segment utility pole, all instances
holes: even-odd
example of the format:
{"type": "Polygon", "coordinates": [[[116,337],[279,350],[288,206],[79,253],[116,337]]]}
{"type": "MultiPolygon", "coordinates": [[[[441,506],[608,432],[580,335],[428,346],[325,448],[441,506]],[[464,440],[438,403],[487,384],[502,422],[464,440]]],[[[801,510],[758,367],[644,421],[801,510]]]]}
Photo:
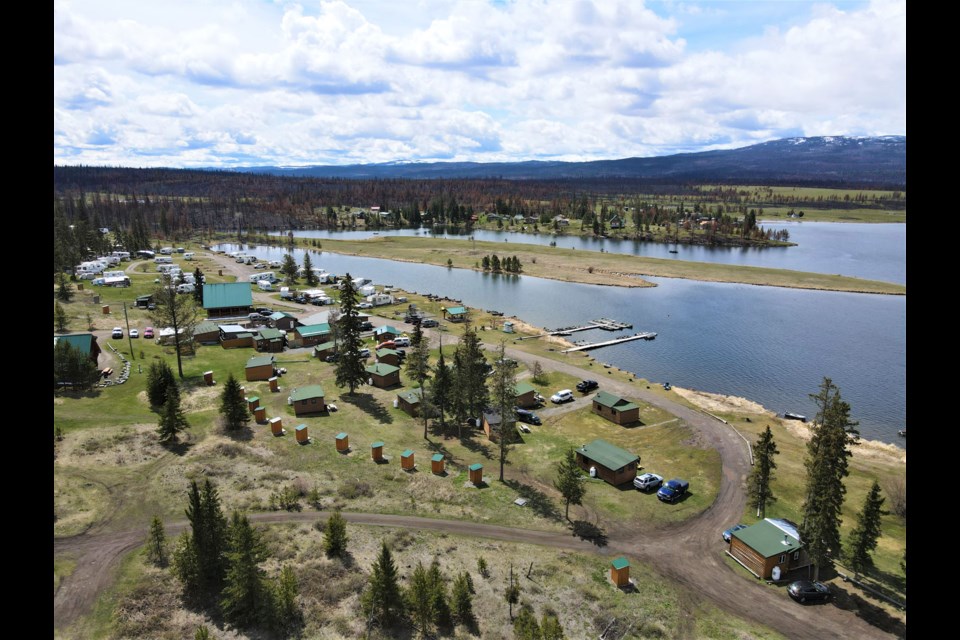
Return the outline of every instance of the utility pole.
{"type": "Polygon", "coordinates": [[[123,302],[123,306],[127,333],[129,346],[130,350],[130,358],[132,361],[135,357],[132,345],[132,339],[130,336],[129,320],[128,319],[126,302],[123,302]]]}

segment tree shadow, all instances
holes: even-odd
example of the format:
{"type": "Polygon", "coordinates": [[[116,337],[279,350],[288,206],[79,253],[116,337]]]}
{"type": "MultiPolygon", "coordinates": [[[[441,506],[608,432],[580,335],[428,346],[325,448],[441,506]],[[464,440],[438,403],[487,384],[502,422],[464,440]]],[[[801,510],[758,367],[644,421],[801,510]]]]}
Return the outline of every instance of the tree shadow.
{"type": "Polygon", "coordinates": [[[869,601],[862,596],[834,586],[833,589],[834,597],[832,601],[834,605],[841,609],[853,612],[859,617],[871,625],[888,633],[894,634],[898,637],[906,637],[906,626],[903,621],[890,614],[880,606],[869,601]]]}
{"type": "Polygon", "coordinates": [[[339,397],[340,401],[350,404],[360,409],[381,423],[391,424],[395,421],[387,408],[369,393],[356,393],[352,396],[344,394],[339,397]]]}
{"type": "Polygon", "coordinates": [[[572,529],[573,535],[578,537],[582,540],[587,540],[600,547],[606,546],[608,542],[605,532],[598,525],[582,520],[577,520],[572,522],[572,529]]]}
{"type": "Polygon", "coordinates": [[[239,429],[233,430],[229,430],[222,427],[221,432],[227,437],[236,442],[247,442],[252,440],[254,436],[254,429],[249,426],[244,426],[239,429]]]}
{"type": "Polygon", "coordinates": [[[162,445],[165,449],[176,455],[181,457],[187,454],[194,445],[192,442],[186,440],[182,441],[178,440],[177,442],[170,443],[166,443],[162,445]]]}
{"type": "Polygon", "coordinates": [[[552,501],[545,493],[534,487],[512,479],[505,479],[504,483],[519,494],[519,496],[527,500],[527,504],[534,512],[541,516],[558,522],[564,519],[562,515],[552,501]]]}
{"type": "Polygon", "coordinates": [[[487,459],[492,461],[493,457],[491,447],[486,444],[474,439],[471,435],[460,439],[461,444],[469,451],[473,453],[478,453],[487,459]]]}

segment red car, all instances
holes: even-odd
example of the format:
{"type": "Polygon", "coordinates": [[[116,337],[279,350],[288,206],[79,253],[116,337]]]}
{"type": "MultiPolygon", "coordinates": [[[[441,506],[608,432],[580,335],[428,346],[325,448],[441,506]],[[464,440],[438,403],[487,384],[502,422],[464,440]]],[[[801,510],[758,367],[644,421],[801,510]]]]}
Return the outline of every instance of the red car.
{"type": "Polygon", "coordinates": [[[151,327],[146,327],[144,330],[143,334],[143,338],[146,339],[150,339],[154,338],[154,329],[151,327]]]}

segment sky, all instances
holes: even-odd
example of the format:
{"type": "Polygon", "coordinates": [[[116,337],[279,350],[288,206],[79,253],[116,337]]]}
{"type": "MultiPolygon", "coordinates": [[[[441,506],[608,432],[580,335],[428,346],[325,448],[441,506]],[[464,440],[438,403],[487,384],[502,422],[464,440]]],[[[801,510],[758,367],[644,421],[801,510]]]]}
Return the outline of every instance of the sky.
{"type": "Polygon", "coordinates": [[[390,162],[563,160],[576,161],[652,156],[741,147],[778,138],[827,135],[906,135],[906,0],[831,1],[769,0],[341,0],[289,2],[282,0],[166,0],[157,3],[122,0],[54,0],[54,164],[142,167],[208,167],[341,165],[390,162]]]}

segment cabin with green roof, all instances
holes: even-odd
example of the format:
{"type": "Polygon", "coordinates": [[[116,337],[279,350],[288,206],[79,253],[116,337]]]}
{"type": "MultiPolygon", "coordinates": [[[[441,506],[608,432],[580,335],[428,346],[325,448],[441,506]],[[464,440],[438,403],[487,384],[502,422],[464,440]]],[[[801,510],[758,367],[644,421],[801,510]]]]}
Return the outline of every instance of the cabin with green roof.
{"type": "Polygon", "coordinates": [[[406,413],[412,417],[418,417],[420,406],[422,402],[423,394],[422,388],[418,387],[397,394],[397,406],[406,413]]]}
{"type": "Polygon", "coordinates": [[[365,371],[369,375],[372,385],[379,388],[386,388],[400,384],[400,369],[395,366],[379,362],[365,367],[365,371]]]}
{"type": "Polygon", "coordinates": [[[247,362],[245,369],[245,379],[248,381],[264,381],[274,376],[274,356],[257,356],[250,358],[247,362]]]}
{"type": "Polygon", "coordinates": [[[385,325],[377,328],[374,331],[374,335],[378,343],[382,343],[387,341],[391,341],[395,338],[401,335],[401,331],[390,325],[385,325]]]}
{"type": "Polygon", "coordinates": [[[594,413],[619,425],[632,424],[639,421],[639,406],[628,400],[605,391],[600,391],[594,396],[592,407],[594,413]]]}
{"type": "Polygon", "coordinates": [[[393,349],[385,348],[378,348],[375,352],[377,361],[388,365],[399,366],[400,362],[400,357],[399,352],[393,349]]]}
{"type": "Polygon", "coordinates": [[[575,455],[578,465],[589,472],[591,468],[595,469],[596,475],[612,485],[617,486],[632,481],[636,476],[636,472],[640,457],[601,439],[597,439],[576,449],[575,455]]]}
{"type": "Polygon", "coordinates": [[[203,285],[203,307],[209,317],[220,317],[241,316],[249,314],[252,310],[252,292],[248,282],[235,282],[233,283],[216,283],[203,285]]]}
{"type": "Polygon", "coordinates": [[[289,397],[290,403],[293,407],[296,416],[317,413],[321,413],[327,410],[324,397],[324,391],[321,385],[307,385],[294,390],[289,397]]]}
{"type": "Polygon", "coordinates": [[[336,341],[328,341],[317,345],[314,348],[314,356],[322,360],[336,352],[336,341]]]}
{"type": "Polygon", "coordinates": [[[735,560],[759,579],[768,579],[772,577],[775,567],[779,567],[781,579],[785,573],[794,569],[806,567],[812,563],[801,541],[797,527],[791,520],[767,518],[757,523],[732,533],[728,554],[735,560]]]}
{"type": "Polygon", "coordinates": [[[269,321],[271,326],[276,329],[287,331],[291,331],[302,323],[300,323],[295,316],[285,312],[277,311],[269,316],[269,321]]]}
{"type": "Polygon", "coordinates": [[[283,351],[285,341],[283,333],[280,330],[271,328],[260,328],[254,337],[254,347],[256,351],[261,352],[277,353],[283,351]]]}
{"type": "Polygon", "coordinates": [[[60,342],[66,343],[85,354],[96,364],[99,356],[102,351],[97,341],[97,336],[91,333],[82,333],[78,334],[71,334],[58,336],[54,335],[54,347],[60,342]]]}
{"type": "Polygon", "coordinates": [[[443,308],[444,318],[454,322],[461,322],[466,320],[468,312],[465,306],[455,306],[453,307],[443,308]]]}
{"type": "Polygon", "coordinates": [[[287,334],[290,340],[291,346],[298,347],[311,347],[328,341],[331,335],[331,329],[329,323],[320,323],[309,325],[299,326],[294,328],[291,334],[287,334]]]}
{"type": "Polygon", "coordinates": [[[221,335],[219,327],[214,323],[207,320],[196,325],[193,331],[193,337],[195,342],[206,345],[214,345],[220,343],[221,335]]]}
{"type": "Polygon", "coordinates": [[[520,381],[515,386],[515,405],[524,408],[529,408],[538,406],[537,393],[534,387],[525,381],[520,381]]]}

